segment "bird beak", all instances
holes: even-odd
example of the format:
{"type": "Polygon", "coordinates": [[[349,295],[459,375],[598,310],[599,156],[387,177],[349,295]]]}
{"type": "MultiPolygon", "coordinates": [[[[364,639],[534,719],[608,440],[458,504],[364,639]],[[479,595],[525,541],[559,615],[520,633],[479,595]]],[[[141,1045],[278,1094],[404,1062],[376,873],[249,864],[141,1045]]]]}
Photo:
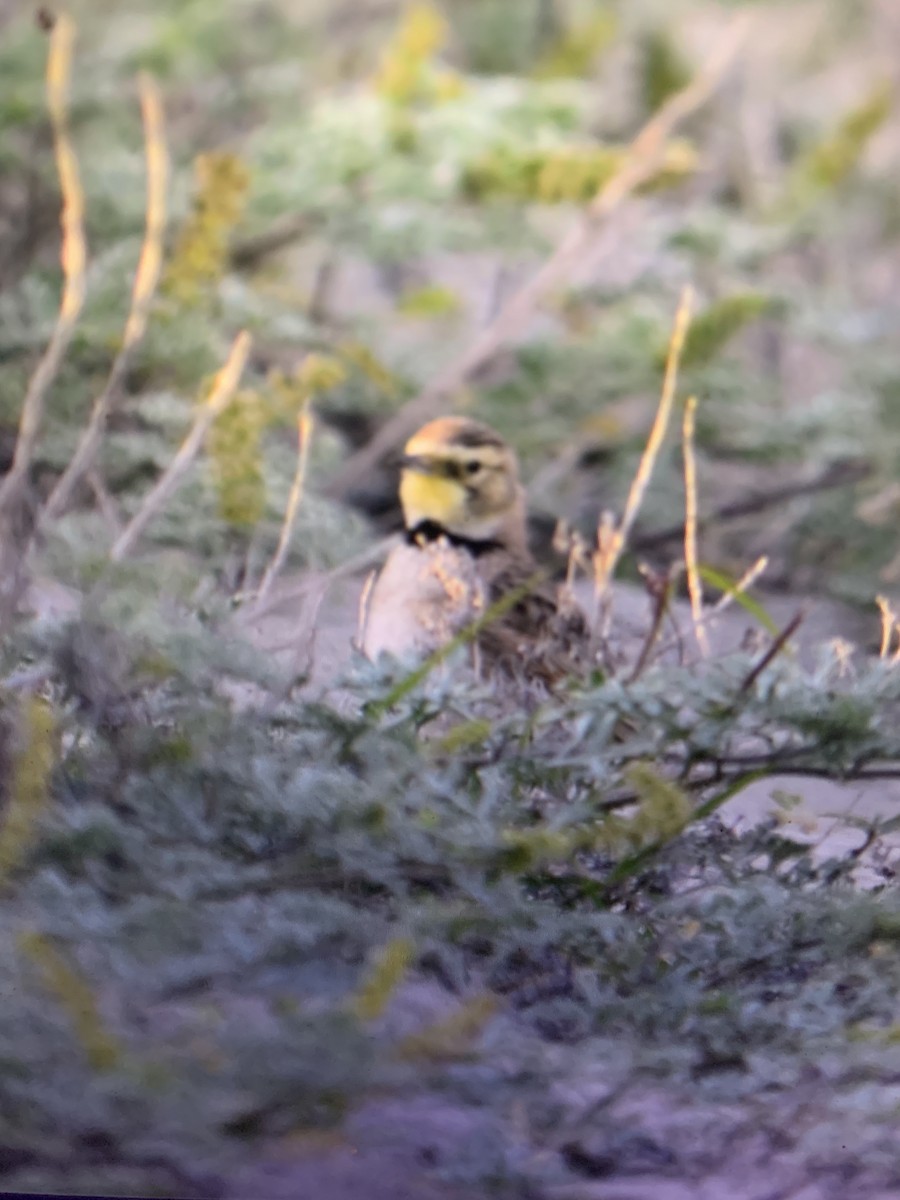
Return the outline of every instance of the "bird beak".
{"type": "Polygon", "coordinates": [[[401,470],[407,470],[426,475],[438,474],[439,472],[434,461],[431,459],[421,456],[403,454],[398,457],[397,463],[401,470]]]}

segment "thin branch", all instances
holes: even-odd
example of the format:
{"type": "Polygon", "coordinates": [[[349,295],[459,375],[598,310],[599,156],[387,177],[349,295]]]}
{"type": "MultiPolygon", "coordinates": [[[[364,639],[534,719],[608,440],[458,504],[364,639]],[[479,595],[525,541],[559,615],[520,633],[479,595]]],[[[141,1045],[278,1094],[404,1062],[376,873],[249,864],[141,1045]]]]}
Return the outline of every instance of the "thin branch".
{"type": "Polygon", "coordinates": [[[117,398],[133,352],[144,334],[150,309],[159,279],[166,222],[166,197],[168,174],[168,162],[164,133],[164,113],[158,87],[148,75],[141,75],[140,95],[145,137],[146,182],[147,192],[145,234],[133,286],[131,305],[120,350],[114,361],[106,385],[95,401],[89,422],[70,462],[51,493],[41,515],[42,522],[58,517],[66,508],[77,485],[90,472],[99,449],[110,409],[117,398]]]}
{"type": "MultiPolygon", "coordinates": [[[[749,772],[754,779],[779,776],[822,778],[843,783],[852,783],[897,780],[900,776],[900,767],[851,768],[845,775],[837,775],[834,769],[782,761],[777,752],[769,755],[738,756],[718,759],[714,762],[715,774],[699,774],[693,770],[688,777],[679,779],[679,785],[689,791],[702,791],[718,783],[728,783],[736,777],[743,780],[749,772]]],[[[639,795],[631,789],[623,788],[614,791],[597,804],[597,812],[613,811],[638,803],[639,795]]],[[[816,747],[806,747],[803,752],[812,753],[816,747]]]]}
{"type": "Polygon", "coordinates": [[[309,214],[292,214],[283,218],[266,230],[237,242],[232,245],[229,252],[230,261],[232,266],[239,269],[253,268],[262,259],[307,236],[314,227],[313,220],[309,214]]]}
{"type": "Polygon", "coordinates": [[[758,558],[739,579],[732,589],[721,596],[705,619],[708,620],[721,614],[725,609],[751,586],[762,575],[769,565],[768,556],[763,555],[758,558]]]}
{"type": "Polygon", "coordinates": [[[684,551],[687,587],[690,603],[695,637],[702,656],[709,657],[710,647],[703,621],[703,605],[702,584],[698,567],[697,540],[697,477],[695,447],[695,419],[697,400],[696,396],[690,396],[686,402],[683,420],[683,451],[685,495],[684,551]]]}
{"type": "Polygon", "coordinates": [[[605,564],[608,580],[614,572],[619,558],[627,543],[645,495],[660,450],[667,431],[675,396],[680,360],[690,324],[694,290],[688,285],[683,289],[676,315],[668,349],[663,384],[659,404],[650,434],[630,489],[621,521],[616,531],[609,563],[605,564]]]}
{"type": "MultiPolygon", "coordinates": [[[[724,593],[714,605],[701,618],[700,625],[707,632],[720,615],[745,592],[749,589],[768,567],[769,560],[767,556],[760,556],[736,583],[732,589],[724,593]]],[[[680,643],[680,637],[671,639],[661,647],[660,653],[664,654],[676,648],[680,643]]]]}
{"type": "Polygon", "coordinates": [[[675,318],[668,349],[664,378],[658,407],[650,433],[630,488],[622,518],[618,525],[610,529],[601,524],[598,530],[598,548],[593,557],[594,579],[594,612],[602,615],[601,626],[609,619],[609,587],[641,506],[667,430],[675,396],[679,364],[690,323],[693,294],[692,288],[688,284],[683,290],[675,318]]]}
{"type": "MultiPolygon", "coordinates": [[[[723,522],[760,513],[794,499],[839,487],[848,486],[859,481],[872,473],[873,467],[871,463],[856,461],[845,461],[831,464],[813,479],[806,482],[788,484],[765,493],[753,493],[735,501],[731,501],[710,512],[706,517],[698,520],[698,530],[723,522]]],[[[658,531],[638,532],[634,535],[631,545],[633,551],[645,552],[656,549],[669,542],[680,540],[683,535],[683,523],[677,523],[658,531]]]]}
{"type": "Polygon", "coordinates": [[[739,691],[743,693],[747,693],[764,670],[782,650],[789,639],[796,631],[806,616],[805,610],[801,607],[774,640],[766,652],[748,674],[741,684],[739,691]]]}
{"type": "MultiPolygon", "coordinates": [[[[744,770],[746,765],[758,760],[761,775],[787,776],[798,777],[808,776],[830,780],[839,783],[852,783],[894,780],[900,779],[900,767],[851,768],[846,773],[841,773],[832,768],[803,764],[788,764],[779,762],[776,754],[770,758],[757,760],[744,760],[738,757],[719,760],[721,766],[738,772],[744,770]]],[[[726,772],[721,778],[729,778],[726,772]]]]}
{"type": "Polygon", "coordinates": [[[233,397],[248,359],[251,342],[250,335],[244,330],[235,339],[226,362],[218,373],[208,398],[197,414],[193,426],[169,466],[145,498],[139,509],[113,545],[110,554],[111,561],[120,561],[125,558],[145,529],[177,490],[201,448],[209,428],[233,397]]]}
{"type": "Polygon", "coordinates": [[[123,527],[122,522],[116,503],[106,487],[102,479],[96,470],[91,470],[87,473],[86,480],[96,500],[100,512],[114,535],[118,536],[123,527]]]}
{"type": "Polygon", "coordinates": [[[0,510],[13,502],[22,488],[33,457],[43,417],[46,392],[56,375],[67,349],[84,302],[86,265],[86,245],[84,231],[84,196],[75,155],[68,132],[68,98],[75,27],[71,19],[63,14],[57,19],[52,31],[46,71],[47,102],[53,132],[56,163],[62,196],[61,222],[62,240],[60,257],[64,280],[60,309],[48,346],[30,381],[23,404],[12,466],[0,486],[0,510]]]}
{"type": "MultiPolygon", "coordinates": [[[[312,575],[308,573],[301,583],[270,598],[263,603],[252,605],[238,611],[237,617],[240,624],[254,623],[267,614],[283,605],[303,600],[323,583],[329,588],[336,582],[379,563],[400,540],[399,535],[391,534],[322,575],[312,575]]],[[[294,638],[284,646],[294,645],[294,638]]]]}
{"type": "Polygon", "coordinates": [[[285,511],[278,544],[272,559],[263,576],[257,595],[254,607],[262,605],[281,570],[287,553],[296,519],[304,492],[310,446],[314,421],[307,402],[298,416],[298,452],[296,469],[285,511]]]}
{"type": "Polygon", "coordinates": [[[648,662],[652,651],[658,639],[669,605],[672,588],[672,578],[668,575],[658,576],[644,568],[643,572],[648,591],[653,601],[653,613],[650,626],[635,665],[626,682],[633,683],[640,677],[648,662]]]}
{"type": "Polygon", "coordinates": [[[271,712],[280,704],[287,701],[298,682],[306,682],[311,678],[314,666],[319,613],[327,595],[329,585],[327,580],[320,579],[318,588],[313,589],[308,592],[301,603],[293,638],[283,649],[293,649],[293,654],[288,668],[286,684],[272,694],[268,707],[271,712]]]}
{"type": "Polygon", "coordinates": [[[877,595],[876,601],[881,617],[881,640],[879,652],[879,658],[883,660],[887,658],[894,632],[897,628],[898,618],[887,598],[882,595],[877,595]]]}
{"type": "Polygon", "coordinates": [[[360,594],[358,602],[357,623],[357,629],[354,647],[362,652],[366,628],[368,623],[369,612],[371,597],[378,574],[377,569],[373,569],[367,576],[360,594]]]}
{"type": "Polygon", "coordinates": [[[558,289],[589,253],[598,231],[632,194],[651,179],[663,160],[667,143],[679,125],[706,102],[719,85],[746,34],[750,22],[743,17],[736,20],[714,54],[694,79],[682,90],[665,102],[629,145],[618,170],[601,188],[584,214],[538,271],[507,300],[497,315],[476,338],[468,350],[383,426],[368,445],[350,457],[333,480],[328,493],[337,498],[345,497],[388,451],[415,430],[416,426],[436,414],[448,398],[461,391],[465,384],[526,324],[547,296],[558,289]]]}

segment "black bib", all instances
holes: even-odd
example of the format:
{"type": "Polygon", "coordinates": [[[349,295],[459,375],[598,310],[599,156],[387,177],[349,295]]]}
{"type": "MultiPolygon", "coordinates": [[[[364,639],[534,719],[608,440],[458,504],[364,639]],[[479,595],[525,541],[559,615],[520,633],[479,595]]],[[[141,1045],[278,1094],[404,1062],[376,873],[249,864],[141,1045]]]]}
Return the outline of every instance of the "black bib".
{"type": "Polygon", "coordinates": [[[423,542],[433,542],[445,537],[453,546],[465,549],[476,558],[482,555],[502,548],[502,543],[492,539],[479,540],[464,537],[450,532],[433,520],[425,520],[405,532],[407,544],[414,545],[423,542]]]}

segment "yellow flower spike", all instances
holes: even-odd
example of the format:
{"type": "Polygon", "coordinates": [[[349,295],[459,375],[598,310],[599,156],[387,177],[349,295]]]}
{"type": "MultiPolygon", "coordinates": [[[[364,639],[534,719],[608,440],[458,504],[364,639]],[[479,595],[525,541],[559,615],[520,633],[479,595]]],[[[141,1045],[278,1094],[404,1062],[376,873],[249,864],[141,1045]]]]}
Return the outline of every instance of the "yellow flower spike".
{"type": "Polygon", "coordinates": [[[165,275],[164,291],[184,303],[194,303],[224,275],[228,262],[228,246],[230,235],[243,215],[250,183],[250,172],[238,157],[225,151],[199,155],[195,162],[195,193],[191,212],[176,242],[175,249],[165,275]]]}
{"type": "Polygon", "coordinates": [[[9,796],[0,825],[0,881],[23,860],[35,836],[37,824],[50,803],[50,783],[57,756],[57,734],[56,719],[51,705],[39,697],[28,697],[23,704],[19,724],[17,745],[14,751],[9,784],[9,796]]]}

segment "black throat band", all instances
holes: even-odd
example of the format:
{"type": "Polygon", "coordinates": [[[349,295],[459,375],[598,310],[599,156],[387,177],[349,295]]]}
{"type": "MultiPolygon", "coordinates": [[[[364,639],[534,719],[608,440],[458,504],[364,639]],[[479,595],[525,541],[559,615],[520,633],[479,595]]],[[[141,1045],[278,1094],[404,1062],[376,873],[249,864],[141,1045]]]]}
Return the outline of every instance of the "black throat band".
{"type": "Polygon", "coordinates": [[[424,520],[406,531],[406,542],[411,545],[420,545],[424,543],[432,543],[444,538],[453,546],[465,549],[475,557],[501,549],[502,543],[493,539],[473,539],[455,534],[445,529],[436,522],[431,520],[424,520]]]}

